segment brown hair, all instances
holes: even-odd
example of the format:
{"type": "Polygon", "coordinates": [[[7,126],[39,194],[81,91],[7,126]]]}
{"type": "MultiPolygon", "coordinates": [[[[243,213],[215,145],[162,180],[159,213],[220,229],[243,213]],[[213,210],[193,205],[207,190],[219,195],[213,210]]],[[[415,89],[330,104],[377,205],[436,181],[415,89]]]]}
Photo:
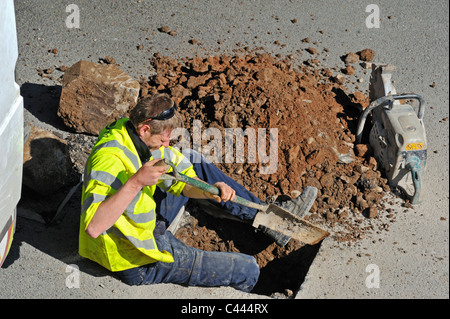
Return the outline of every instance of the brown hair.
{"type": "MultiPolygon", "coordinates": [[[[157,94],[155,95],[151,95],[144,97],[138,101],[137,105],[130,111],[130,121],[137,130],[141,123],[152,117],[156,116],[175,105],[174,103],[167,94],[157,94]]],[[[178,111],[176,111],[173,117],[167,120],[152,120],[145,123],[150,126],[152,134],[159,134],[168,129],[174,129],[182,126],[182,118],[178,111]]]]}

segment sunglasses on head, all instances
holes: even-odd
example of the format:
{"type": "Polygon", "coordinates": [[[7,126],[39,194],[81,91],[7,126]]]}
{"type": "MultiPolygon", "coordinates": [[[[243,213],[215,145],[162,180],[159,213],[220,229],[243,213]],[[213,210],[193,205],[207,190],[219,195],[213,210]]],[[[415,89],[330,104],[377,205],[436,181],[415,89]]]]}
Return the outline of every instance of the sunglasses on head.
{"type": "Polygon", "coordinates": [[[162,121],[167,120],[173,117],[177,109],[177,105],[175,102],[174,105],[170,108],[166,110],[159,114],[159,115],[148,118],[148,119],[141,122],[140,123],[140,124],[143,123],[153,120],[158,120],[162,121]]]}

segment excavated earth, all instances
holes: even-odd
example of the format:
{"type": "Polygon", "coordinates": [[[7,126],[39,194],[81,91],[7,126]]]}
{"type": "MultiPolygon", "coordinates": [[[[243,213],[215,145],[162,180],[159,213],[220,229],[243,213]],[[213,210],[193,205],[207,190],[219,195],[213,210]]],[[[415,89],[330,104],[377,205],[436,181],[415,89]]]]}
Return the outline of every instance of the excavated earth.
{"type": "MultiPolygon", "coordinates": [[[[247,147],[250,143],[247,137],[243,163],[226,163],[225,154],[210,154],[216,157],[215,165],[244,186],[262,200],[270,200],[280,195],[295,197],[308,185],[317,187],[319,191],[316,201],[306,219],[330,231],[332,240],[349,245],[371,234],[388,228],[395,219],[383,198],[390,189],[378,168],[369,146],[365,144],[355,145],[355,133],[360,110],[368,105],[368,98],[361,92],[348,93],[341,76],[334,76],[329,69],[320,67],[317,61],[296,66],[291,57],[281,58],[265,53],[246,52],[241,55],[232,56],[228,55],[188,58],[181,61],[155,54],[151,59],[157,74],[147,79],[141,79],[141,96],[159,92],[168,93],[180,107],[185,127],[190,133],[194,133],[194,120],[200,120],[202,132],[208,128],[218,128],[224,137],[226,128],[254,129],[267,128],[266,150],[269,155],[269,129],[278,129],[277,168],[272,174],[262,174],[261,168],[266,164],[250,161],[251,155],[247,147]]],[[[213,218],[200,207],[193,205],[177,236],[191,246],[206,250],[243,252],[255,256],[261,268],[261,279],[254,292],[276,296],[291,297],[300,284],[318,248],[292,240],[284,247],[280,247],[266,237],[249,226],[238,222],[213,218]]],[[[204,150],[210,140],[203,138],[201,142],[204,150]]]]}

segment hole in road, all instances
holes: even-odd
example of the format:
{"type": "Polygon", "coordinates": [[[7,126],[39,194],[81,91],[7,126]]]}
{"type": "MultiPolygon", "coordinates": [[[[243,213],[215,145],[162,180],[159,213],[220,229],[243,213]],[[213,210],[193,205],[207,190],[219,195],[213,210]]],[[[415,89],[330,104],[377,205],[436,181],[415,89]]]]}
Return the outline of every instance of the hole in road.
{"type": "Polygon", "coordinates": [[[254,256],[260,267],[260,276],[257,284],[251,292],[276,298],[293,298],[300,288],[311,265],[320,247],[320,243],[312,246],[303,244],[295,240],[291,240],[285,247],[280,247],[268,237],[247,224],[232,220],[218,218],[207,213],[197,205],[190,203],[186,209],[185,214],[176,233],[176,237],[183,241],[189,246],[209,251],[238,252],[254,256]]]}

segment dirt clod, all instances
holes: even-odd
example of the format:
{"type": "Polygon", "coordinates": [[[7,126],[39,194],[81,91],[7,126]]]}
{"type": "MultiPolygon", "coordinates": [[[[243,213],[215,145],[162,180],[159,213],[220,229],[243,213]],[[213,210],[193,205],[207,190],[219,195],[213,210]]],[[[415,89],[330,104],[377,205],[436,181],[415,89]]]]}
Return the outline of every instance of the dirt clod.
{"type": "Polygon", "coordinates": [[[375,55],[376,55],[375,51],[374,51],[371,49],[365,49],[361,51],[360,50],[359,55],[361,60],[364,61],[369,62],[373,60],[375,55]]]}
{"type": "Polygon", "coordinates": [[[347,64],[357,63],[359,61],[359,57],[358,54],[354,53],[349,53],[345,56],[344,61],[347,64]]]}

